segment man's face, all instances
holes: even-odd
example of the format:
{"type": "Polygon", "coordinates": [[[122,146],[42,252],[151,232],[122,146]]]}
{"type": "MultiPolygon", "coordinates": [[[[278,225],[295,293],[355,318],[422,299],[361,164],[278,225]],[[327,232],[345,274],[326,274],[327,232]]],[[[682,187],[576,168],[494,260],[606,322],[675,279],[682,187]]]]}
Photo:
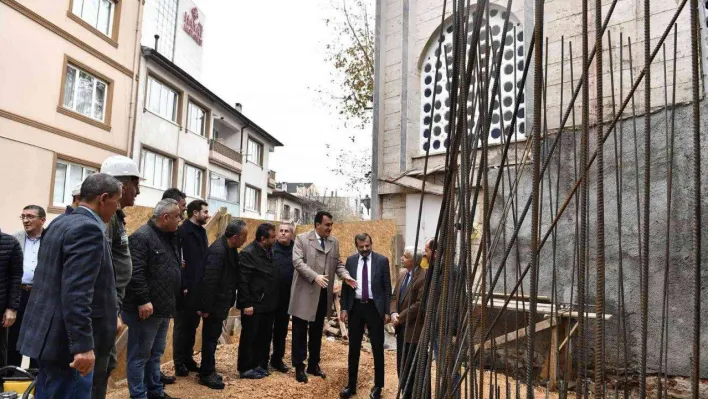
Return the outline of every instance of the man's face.
{"type": "Polygon", "coordinates": [[[434,261],[433,256],[434,256],[434,252],[430,247],[430,242],[427,242],[424,249],[426,257],[429,260],[427,261],[431,263],[434,261]]]}
{"type": "Polygon", "coordinates": [[[278,230],[277,237],[277,241],[281,244],[286,246],[290,245],[294,235],[290,225],[280,225],[278,230]]]}
{"type": "Polygon", "coordinates": [[[123,182],[123,192],[122,197],[120,203],[122,208],[133,206],[135,202],[135,198],[140,194],[139,183],[139,179],[135,178],[125,182],[123,182]]]}
{"type": "Polygon", "coordinates": [[[400,260],[401,260],[401,265],[408,270],[412,270],[414,261],[413,256],[410,252],[406,251],[402,256],[400,260]]]}
{"type": "Polygon", "coordinates": [[[161,216],[163,226],[162,227],[164,231],[173,232],[177,230],[181,219],[182,210],[178,207],[172,207],[169,212],[166,213],[161,216]]]}
{"type": "Polygon", "coordinates": [[[367,237],[366,239],[362,241],[360,240],[356,240],[356,245],[358,253],[363,257],[368,257],[371,253],[372,249],[372,245],[371,240],[367,237]]]}
{"type": "Polygon", "coordinates": [[[208,206],[204,205],[202,205],[202,209],[194,214],[197,224],[201,226],[205,225],[210,217],[208,209],[208,206]]]}
{"type": "Polygon", "coordinates": [[[248,227],[244,226],[241,232],[237,237],[236,246],[236,248],[239,248],[246,242],[248,234],[248,227]]]}
{"type": "Polygon", "coordinates": [[[40,218],[37,210],[31,209],[26,209],[28,210],[23,210],[20,217],[23,224],[24,229],[27,233],[34,234],[40,232],[47,218],[40,218]]]}
{"type": "Polygon", "coordinates": [[[327,216],[323,216],[322,223],[316,224],[315,229],[318,235],[323,238],[327,238],[330,236],[333,224],[333,223],[332,219],[327,216]]]}
{"type": "Polygon", "coordinates": [[[109,223],[111,219],[116,212],[119,206],[122,195],[120,192],[114,195],[111,195],[107,193],[102,194],[98,199],[97,207],[96,212],[105,223],[109,223]]]}
{"type": "Polygon", "coordinates": [[[179,216],[180,220],[184,220],[185,218],[186,213],[187,205],[186,199],[183,198],[178,201],[179,207],[179,216]]]}
{"type": "Polygon", "coordinates": [[[268,236],[263,238],[262,239],[262,244],[265,249],[270,249],[273,245],[276,240],[276,234],[275,230],[270,230],[268,236]]]}

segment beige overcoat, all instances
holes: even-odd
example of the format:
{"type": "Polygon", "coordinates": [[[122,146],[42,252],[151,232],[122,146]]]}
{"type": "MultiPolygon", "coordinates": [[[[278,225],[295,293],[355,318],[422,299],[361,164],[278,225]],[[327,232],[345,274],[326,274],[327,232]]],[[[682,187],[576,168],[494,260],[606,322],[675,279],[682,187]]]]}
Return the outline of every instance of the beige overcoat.
{"type": "Polygon", "coordinates": [[[292,283],[290,300],[288,313],[303,320],[314,321],[316,315],[320,294],[322,288],[314,282],[316,275],[326,275],[329,281],[328,288],[327,310],[331,309],[332,302],[335,272],[342,279],[349,279],[350,275],[340,260],[338,240],[330,236],[325,241],[325,250],[322,249],[313,230],[296,236],[293,252],[293,262],[295,270],[292,283]]]}

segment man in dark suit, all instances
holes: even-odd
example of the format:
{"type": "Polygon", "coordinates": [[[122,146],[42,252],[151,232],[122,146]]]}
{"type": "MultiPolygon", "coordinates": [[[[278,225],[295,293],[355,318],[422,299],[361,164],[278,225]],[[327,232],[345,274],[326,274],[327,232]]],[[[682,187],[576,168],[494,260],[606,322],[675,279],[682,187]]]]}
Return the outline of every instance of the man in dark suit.
{"type": "Polygon", "coordinates": [[[277,304],[277,282],[270,249],[275,241],[275,226],[269,223],[262,223],[256,230],[255,240],[240,252],[240,269],[238,275],[238,306],[242,314],[241,321],[242,325],[238,353],[238,369],[241,378],[258,379],[271,375],[267,370],[273,324],[273,317],[277,304]]]}
{"type": "Polygon", "coordinates": [[[275,311],[273,332],[272,353],[270,360],[270,364],[272,368],[282,373],[287,373],[289,368],[283,361],[285,350],[286,339],[290,317],[288,313],[292,282],[294,273],[293,258],[292,254],[294,245],[294,226],[289,223],[281,223],[278,229],[277,236],[277,241],[273,246],[273,260],[278,278],[278,306],[275,311]]]}
{"type": "Polygon", "coordinates": [[[245,243],[248,233],[248,229],[245,222],[241,220],[234,220],[226,227],[224,235],[213,243],[206,251],[204,277],[198,289],[201,302],[198,306],[200,310],[199,314],[202,318],[202,356],[199,383],[213,389],[224,389],[223,378],[215,372],[215,356],[218,340],[221,335],[223,322],[228,316],[230,308],[234,305],[236,299],[237,283],[240,261],[237,249],[245,243]]]}
{"type": "Polygon", "coordinates": [[[195,372],[200,370],[193,358],[193,350],[196,332],[201,318],[197,313],[198,309],[198,295],[195,291],[204,274],[204,260],[208,247],[207,233],[204,227],[209,218],[208,203],[199,199],[189,203],[187,210],[189,218],[181,224],[177,233],[181,243],[183,263],[181,270],[181,294],[177,299],[177,312],[174,319],[173,336],[173,356],[176,376],[187,376],[190,371],[195,372]]]}
{"type": "Polygon", "coordinates": [[[106,174],[98,173],[87,177],[81,188],[81,204],[73,213],[55,221],[44,233],[33,280],[33,286],[20,333],[19,346],[21,354],[39,360],[39,374],[37,378],[36,399],[50,398],[85,399],[91,398],[92,376],[95,360],[94,351],[109,351],[115,340],[118,311],[115,280],[110,251],[110,245],[105,236],[106,224],[116,212],[122,193],[121,182],[106,174]]]}
{"type": "Polygon", "coordinates": [[[388,323],[390,319],[389,309],[391,294],[391,283],[388,258],[372,251],[372,239],[368,233],[357,234],[354,240],[358,253],[347,258],[346,268],[352,277],[356,276],[356,288],[342,284],[341,319],[349,322],[348,386],[340,393],[340,397],[349,398],[356,394],[358,370],[362,339],[365,325],[369,332],[374,360],[375,372],[374,386],[371,391],[370,398],[379,399],[384,385],[384,325],[388,323]]]}

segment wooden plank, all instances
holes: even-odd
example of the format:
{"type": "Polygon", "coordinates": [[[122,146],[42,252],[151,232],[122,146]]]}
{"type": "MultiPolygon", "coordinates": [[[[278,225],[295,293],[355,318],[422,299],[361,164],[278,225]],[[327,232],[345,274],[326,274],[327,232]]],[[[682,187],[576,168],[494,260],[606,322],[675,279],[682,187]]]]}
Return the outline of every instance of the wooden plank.
{"type": "MultiPolygon", "coordinates": [[[[526,337],[526,327],[522,328],[511,332],[494,338],[489,340],[484,343],[484,349],[491,349],[493,345],[492,346],[492,341],[496,347],[512,341],[526,337]]],[[[552,319],[546,319],[536,324],[536,332],[539,332],[549,328],[552,326],[552,319]]],[[[475,351],[479,350],[481,344],[477,344],[475,347],[475,351]]]]}

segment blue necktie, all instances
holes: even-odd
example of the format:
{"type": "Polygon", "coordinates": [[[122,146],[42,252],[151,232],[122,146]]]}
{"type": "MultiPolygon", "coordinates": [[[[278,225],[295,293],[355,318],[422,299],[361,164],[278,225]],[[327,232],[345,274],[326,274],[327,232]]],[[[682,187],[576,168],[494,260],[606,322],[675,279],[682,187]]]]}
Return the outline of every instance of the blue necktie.
{"type": "Polygon", "coordinates": [[[320,238],[320,242],[322,250],[324,251],[325,249],[325,243],[324,238],[320,238]]]}
{"type": "Polygon", "coordinates": [[[400,289],[399,298],[398,303],[399,301],[399,307],[405,293],[410,280],[411,274],[411,272],[408,272],[405,277],[400,289]]]}

